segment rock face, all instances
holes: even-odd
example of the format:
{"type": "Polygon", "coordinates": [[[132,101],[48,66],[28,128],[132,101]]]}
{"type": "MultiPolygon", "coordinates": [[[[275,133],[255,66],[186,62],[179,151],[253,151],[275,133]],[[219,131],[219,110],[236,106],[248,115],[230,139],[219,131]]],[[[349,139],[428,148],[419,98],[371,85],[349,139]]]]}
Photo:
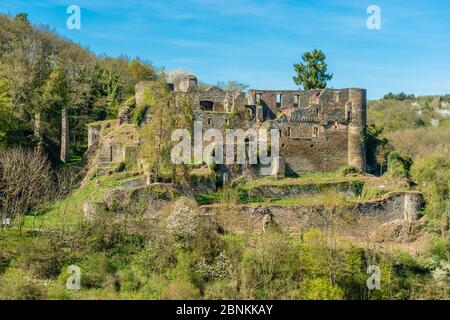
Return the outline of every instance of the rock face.
{"type": "Polygon", "coordinates": [[[174,191],[172,185],[159,183],[148,186],[133,188],[124,187],[111,190],[105,195],[104,202],[105,209],[118,214],[124,213],[142,215],[151,215],[159,211],[169,202],[173,199],[172,195],[174,191]]]}
{"type": "Polygon", "coordinates": [[[88,127],[88,148],[90,148],[96,144],[98,144],[100,140],[101,132],[101,125],[92,125],[88,127]]]}
{"type": "Polygon", "coordinates": [[[373,231],[380,225],[389,224],[395,227],[399,221],[407,226],[417,221],[424,203],[424,199],[422,193],[406,192],[398,192],[389,194],[381,199],[338,208],[327,208],[323,206],[279,205],[248,205],[225,207],[217,205],[205,206],[200,208],[203,214],[214,214],[223,216],[222,222],[225,229],[231,229],[237,232],[262,232],[267,221],[267,216],[270,216],[271,220],[281,231],[293,234],[300,233],[312,228],[326,228],[330,223],[331,216],[335,219],[340,219],[341,224],[349,235],[356,235],[369,229],[373,231]],[[349,216],[353,217],[348,220],[349,216]]]}
{"type": "Polygon", "coordinates": [[[318,191],[322,191],[332,190],[338,192],[343,196],[348,197],[358,196],[359,189],[358,186],[361,186],[365,183],[361,180],[352,181],[334,182],[317,184],[313,183],[307,183],[296,185],[283,185],[279,186],[275,185],[270,185],[258,186],[251,188],[248,192],[250,197],[269,199],[275,199],[294,198],[307,197],[316,195],[318,191]]]}

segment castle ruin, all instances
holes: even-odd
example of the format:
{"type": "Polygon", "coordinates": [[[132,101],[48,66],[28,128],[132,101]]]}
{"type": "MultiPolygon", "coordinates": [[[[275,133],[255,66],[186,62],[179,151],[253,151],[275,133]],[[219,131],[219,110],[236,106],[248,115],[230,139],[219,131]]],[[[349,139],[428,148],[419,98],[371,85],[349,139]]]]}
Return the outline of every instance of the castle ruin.
{"type": "MultiPolygon", "coordinates": [[[[298,175],[305,172],[328,172],[333,171],[344,165],[350,165],[362,171],[366,170],[366,160],[363,134],[366,124],[366,90],[354,88],[342,89],[319,89],[306,91],[296,90],[263,90],[251,89],[246,93],[225,91],[215,86],[204,89],[198,87],[196,76],[188,76],[167,85],[174,97],[175,103],[186,97],[190,100],[194,110],[194,119],[202,122],[203,131],[212,128],[224,130],[228,128],[244,129],[258,129],[262,127],[270,129],[280,129],[280,158],[274,159],[277,168],[272,174],[278,177],[298,175]]],[[[144,91],[152,86],[152,82],[142,82],[136,85],[136,106],[140,107],[144,106],[144,91]]],[[[100,139],[99,126],[89,128],[90,146],[100,139]]],[[[120,125],[132,122],[124,111],[120,111],[120,125]]],[[[111,150],[115,148],[111,145],[105,146],[103,140],[102,149],[111,150]]],[[[228,173],[227,167],[219,169],[221,175],[228,173]]],[[[151,106],[146,106],[149,110],[147,120],[151,117],[151,106]]],[[[112,161],[114,157],[110,155],[102,159],[112,161]]],[[[126,151],[113,153],[126,155],[126,151]]]]}

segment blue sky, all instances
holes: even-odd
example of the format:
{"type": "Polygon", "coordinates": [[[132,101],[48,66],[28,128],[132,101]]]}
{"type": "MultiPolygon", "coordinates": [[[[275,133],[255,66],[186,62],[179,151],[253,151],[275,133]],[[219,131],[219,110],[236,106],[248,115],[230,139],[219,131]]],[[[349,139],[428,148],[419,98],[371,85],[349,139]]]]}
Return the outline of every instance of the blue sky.
{"type": "Polygon", "coordinates": [[[263,0],[136,0],[129,1],[83,0],[64,1],[50,0],[30,1],[0,0],[0,12],[14,14],[26,11],[33,23],[48,25],[59,33],[100,54],[138,56],[168,70],[184,68],[193,72],[203,81],[213,83],[222,80],[237,80],[259,89],[294,89],[292,64],[300,59],[302,52],[316,48],[323,50],[327,56],[330,70],[335,76],[329,85],[336,88],[362,87],[367,89],[369,98],[377,98],[390,91],[403,91],[422,95],[450,93],[450,2],[446,0],[296,0],[275,1],[263,0]],[[81,7],[81,30],[69,30],[66,26],[66,8],[73,4],[81,7]],[[366,26],[368,6],[373,4],[381,7],[382,30],[369,30],[366,26]]]}

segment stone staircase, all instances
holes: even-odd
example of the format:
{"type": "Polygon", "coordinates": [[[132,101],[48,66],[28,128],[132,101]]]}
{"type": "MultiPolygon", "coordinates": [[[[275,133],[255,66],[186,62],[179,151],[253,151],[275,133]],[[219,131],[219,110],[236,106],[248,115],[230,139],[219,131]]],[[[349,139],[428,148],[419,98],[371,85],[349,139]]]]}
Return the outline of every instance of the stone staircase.
{"type": "Polygon", "coordinates": [[[97,174],[104,174],[108,172],[113,169],[112,156],[112,149],[110,144],[108,143],[100,143],[99,150],[99,159],[97,169],[97,174]]]}

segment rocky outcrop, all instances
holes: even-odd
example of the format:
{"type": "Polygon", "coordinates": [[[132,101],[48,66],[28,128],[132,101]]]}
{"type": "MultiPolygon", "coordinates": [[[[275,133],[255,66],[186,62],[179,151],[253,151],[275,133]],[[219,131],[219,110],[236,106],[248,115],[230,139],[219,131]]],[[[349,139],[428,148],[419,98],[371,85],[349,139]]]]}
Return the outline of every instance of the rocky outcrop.
{"type": "Polygon", "coordinates": [[[377,200],[330,208],[320,205],[240,205],[236,206],[222,205],[214,205],[204,206],[200,208],[203,214],[215,215],[219,216],[224,228],[239,232],[251,232],[258,233],[262,231],[267,223],[269,216],[271,222],[277,225],[281,231],[293,234],[301,233],[312,228],[327,228],[332,223],[337,223],[347,235],[361,236],[365,233],[374,231],[384,224],[394,226],[400,223],[406,229],[412,224],[417,222],[421,215],[421,211],[424,205],[424,198],[421,193],[411,192],[393,192],[377,200]]]}

